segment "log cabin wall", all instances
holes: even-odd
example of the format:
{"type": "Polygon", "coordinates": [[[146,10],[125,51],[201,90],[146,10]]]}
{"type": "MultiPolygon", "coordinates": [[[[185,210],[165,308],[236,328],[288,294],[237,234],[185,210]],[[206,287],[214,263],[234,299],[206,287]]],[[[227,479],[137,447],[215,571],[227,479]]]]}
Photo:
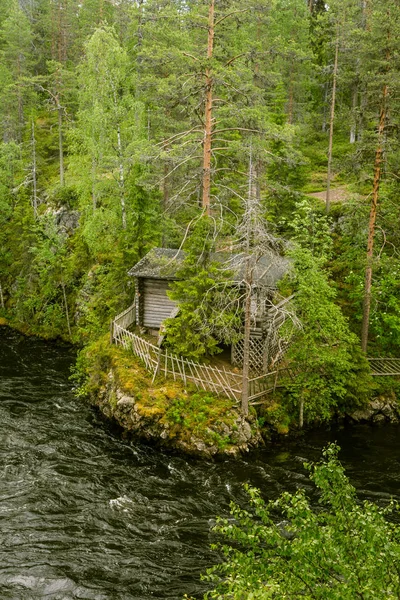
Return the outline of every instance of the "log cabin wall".
{"type": "Polygon", "coordinates": [[[145,278],[143,281],[142,299],[143,313],[143,326],[153,329],[158,329],[163,321],[170,316],[177,304],[167,296],[167,291],[169,284],[169,280],[145,278]]]}

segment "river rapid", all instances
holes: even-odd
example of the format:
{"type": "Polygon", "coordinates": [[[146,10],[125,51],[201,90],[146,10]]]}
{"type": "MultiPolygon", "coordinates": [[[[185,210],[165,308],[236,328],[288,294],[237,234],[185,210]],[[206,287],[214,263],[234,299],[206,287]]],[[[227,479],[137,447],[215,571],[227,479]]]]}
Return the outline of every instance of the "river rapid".
{"type": "Polygon", "coordinates": [[[304,460],[319,460],[321,448],[329,441],[336,439],[342,448],[341,459],[360,495],[385,504],[392,495],[400,501],[400,426],[360,427],[314,431],[300,439],[269,446],[240,459],[206,462],[169,454],[142,444],[127,441],[82,400],[75,397],[69,375],[75,356],[70,349],[23,336],[2,327],[0,334],[0,598],[16,600],[46,599],[55,600],[85,599],[100,600],[179,599],[186,593],[200,599],[208,587],[200,579],[200,573],[219,559],[210,549],[211,530],[216,514],[228,515],[230,501],[246,502],[242,484],[248,482],[261,488],[265,497],[274,498],[284,490],[294,491],[298,486],[305,486],[314,499],[315,493],[307,478],[303,465],[304,460]]]}

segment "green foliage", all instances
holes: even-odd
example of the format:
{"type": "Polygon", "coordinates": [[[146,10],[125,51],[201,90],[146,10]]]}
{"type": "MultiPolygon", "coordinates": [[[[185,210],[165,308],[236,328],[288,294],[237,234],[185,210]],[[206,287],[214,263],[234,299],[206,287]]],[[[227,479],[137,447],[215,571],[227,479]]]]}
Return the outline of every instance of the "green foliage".
{"type": "Polygon", "coordinates": [[[172,284],[169,294],[172,299],[178,302],[179,310],[177,317],[165,320],[165,327],[166,339],[169,347],[178,354],[195,359],[220,352],[219,343],[228,343],[237,338],[240,325],[240,311],[237,304],[234,290],[229,277],[230,273],[223,269],[220,262],[213,260],[210,255],[214,247],[214,225],[212,221],[203,215],[193,225],[191,234],[185,247],[185,258],[181,267],[177,273],[178,280],[172,284]],[[226,308],[226,296],[232,299],[231,307],[226,308]]]}
{"type": "MultiPolygon", "coordinates": [[[[304,410],[305,421],[328,420],[334,411],[344,411],[352,402],[360,403],[365,402],[372,388],[372,383],[367,362],[359,350],[359,341],[355,335],[351,333],[346,319],[335,301],[336,293],[318,259],[306,248],[295,248],[290,253],[293,263],[293,269],[283,286],[288,285],[290,291],[295,293],[293,304],[296,313],[301,323],[301,330],[296,332],[286,355],[296,373],[294,380],[286,385],[288,404],[293,415],[295,410],[304,410]]],[[[288,323],[283,327],[289,329],[293,326],[288,323]]]]}
{"type": "MultiPolygon", "coordinates": [[[[400,263],[397,248],[400,241],[397,224],[399,217],[399,207],[396,201],[397,187],[384,185],[382,189],[381,196],[380,224],[376,233],[376,246],[380,249],[373,263],[374,275],[373,279],[370,324],[371,351],[375,354],[396,356],[400,343],[400,306],[399,302],[400,278],[400,263]]],[[[350,318],[353,329],[359,329],[362,316],[362,304],[365,272],[365,259],[364,255],[365,239],[364,235],[368,217],[368,206],[358,200],[354,200],[344,210],[338,228],[338,235],[335,241],[336,260],[333,266],[333,273],[339,284],[339,300],[350,318]]]]}
{"type": "Polygon", "coordinates": [[[400,596],[400,580],[398,568],[400,557],[400,526],[388,520],[398,515],[399,507],[392,502],[384,509],[368,501],[358,502],[355,491],[338,460],[338,446],[330,445],[323,452],[324,460],[316,465],[305,465],[319,493],[320,508],[313,510],[304,490],[300,489],[294,494],[284,493],[275,501],[264,502],[259,490],[246,486],[251,508],[247,511],[232,502],[231,509],[232,519],[219,519],[215,531],[224,538],[217,546],[225,556],[226,561],[209,570],[206,578],[216,587],[204,597],[215,599],[287,599],[291,598],[343,600],[388,598],[394,600],[400,596]]]}
{"type": "Polygon", "coordinates": [[[228,399],[215,396],[207,392],[198,391],[190,386],[185,390],[183,382],[161,378],[151,381],[151,376],[139,360],[128,351],[110,345],[109,336],[104,335],[86,345],[79,353],[72,378],[78,386],[78,394],[83,397],[91,396],[95,401],[109,383],[109,375],[111,368],[120,390],[132,397],[136,403],[136,409],[142,417],[155,417],[168,427],[170,434],[192,444],[191,438],[194,437],[209,446],[217,446],[220,451],[234,445],[227,432],[235,430],[238,414],[236,404],[228,399]]]}
{"type": "Polygon", "coordinates": [[[372,290],[370,352],[398,356],[400,344],[399,212],[400,156],[397,131],[399,127],[399,4],[391,0],[382,0],[368,12],[358,0],[312,0],[261,0],[257,3],[231,1],[216,5],[213,58],[207,58],[207,2],[184,4],[177,2],[106,2],[102,0],[8,1],[0,6],[0,281],[7,317],[19,326],[46,336],[62,336],[83,344],[106,332],[110,317],[130,302],[134,293],[126,271],[154,245],[180,247],[189,229],[183,277],[172,292],[182,307],[179,317],[167,325],[168,341],[176,352],[199,358],[218,352],[221,343],[234,341],[242,320],[228,275],[208,257],[214,246],[230,251],[249,188],[248,169],[251,156],[253,192],[275,230],[312,252],[307,273],[309,283],[294,301],[305,326],[293,348],[293,356],[309,375],[287,394],[284,409],[293,416],[305,389],[306,418],[321,418],[364,395],[369,382],[366,367],[335,308],[336,330],[327,317],[334,299],[319,276],[319,258],[327,260],[338,290],[338,301],[354,332],[360,331],[368,212],[377,139],[377,122],[383,85],[388,84],[388,106],[372,290]],[[339,66],[333,148],[333,181],[351,187],[357,200],[339,205],[332,223],[323,216],[318,202],[305,201],[301,193],[325,190],[332,71],[336,25],[340,25],[339,66]],[[212,74],[213,98],[212,118],[211,215],[208,225],[198,216],[202,190],[206,70],[212,74]],[[58,211],[77,211],[75,227],[66,228],[56,220],[58,211]],[[60,149],[64,156],[64,182],[60,176],[60,149]],[[306,308],[306,296],[312,297],[313,307],[306,308]]]}
{"type": "Polygon", "coordinates": [[[328,259],[332,254],[332,249],[333,243],[330,233],[331,223],[329,218],[322,212],[321,208],[314,208],[308,199],[304,199],[296,204],[296,209],[291,220],[287,222],[287,227],[291,234],[291,238],[303,248],[307,248],[315,258],[323,258],[328,259]]]}

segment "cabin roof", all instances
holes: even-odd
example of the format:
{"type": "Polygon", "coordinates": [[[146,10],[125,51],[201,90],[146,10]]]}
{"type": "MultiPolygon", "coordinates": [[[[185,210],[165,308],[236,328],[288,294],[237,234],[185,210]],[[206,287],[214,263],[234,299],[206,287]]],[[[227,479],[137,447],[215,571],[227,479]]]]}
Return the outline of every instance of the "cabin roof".
{"type": "MultiPolygon", "coordinates": [[[[130,270],[128,274],[136,277],[169,280],[178,280],[177,273],[185,257],[185,252],[181,250],[166,248],[153,248],[137,263],[130,270]]],[[[253,274],[253,282],[273,288],[288,270],[289,265],[289,261],[285,258],[271,251],[271,252],[260,257],[255,267],[253,274]]],[[[243,254],[230,254],[222,252],[216,252],[211,255],[212,261],[225,262],[233,274],[233,280],[239,282],[244,279],[245,271],[245,261],[243,261],[243,254]]]]}

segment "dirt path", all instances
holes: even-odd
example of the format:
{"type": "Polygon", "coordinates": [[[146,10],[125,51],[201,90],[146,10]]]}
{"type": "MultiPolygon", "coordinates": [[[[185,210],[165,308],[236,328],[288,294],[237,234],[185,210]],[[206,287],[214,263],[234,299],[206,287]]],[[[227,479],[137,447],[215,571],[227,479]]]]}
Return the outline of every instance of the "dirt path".
{"type": "MultiPolygon", "coordinates": [[[[333,203],[344,202],[348,200],[354,194],[350,193],[346,186],[339,186],[330,190],[330,201],[333,203]]],[[[325,203],[326,199],[326,191],[322,191],[320,192],[316,192],[307,194],[308,196],[316,198],[320,200],[325,203]]]]}

